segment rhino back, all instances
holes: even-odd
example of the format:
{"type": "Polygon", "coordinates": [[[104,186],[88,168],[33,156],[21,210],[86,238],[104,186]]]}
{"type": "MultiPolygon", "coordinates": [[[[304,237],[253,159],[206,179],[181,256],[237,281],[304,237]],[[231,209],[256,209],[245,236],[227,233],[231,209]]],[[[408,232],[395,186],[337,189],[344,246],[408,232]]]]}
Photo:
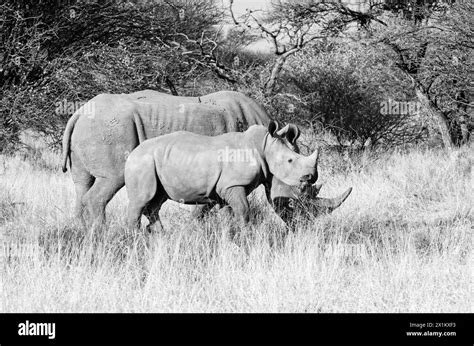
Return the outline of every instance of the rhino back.
{"type": "Polygon", "coordinates": [[[234,130],[236,121],[234,115],[222,107],[205,105],[197,103],[169,102],[151,102],[149,103],[139,100],[134,102],[137,111],[143,124],[143,127],[147,138],[151,138],[162,135],[182,130],[204,135],[214,136],[234,130]]]}
{"type": "Polygon", "coordinates": [[[137,105],[147,138],[151,138],[156,136],[181,130],[193,132],[200,134],[213,136],[229,132],[242,132],[253,125],[268,125],[271,119],[263,108],[256,102],[247,96],[239,92],[229,91],[222,91],[199,97],[183,97],[170,95],[150,90],[145,90],[128,95],[137,105]]]}
{"type": "Polygon", "coordinates": [[[188,97],[171,95],[166,93],[159,92],[154,90],[147,89],[147,90],[138,91],[133,93],[127,94],[123,94],[124,96],[129,98],[133,100],[142,100],[150,102],[173,102],[180,103],[178,102],[194,103],[198,103],[199,101],[197,97],[188,97]]]}
{"type": "Polygon", "coordinates": [[[212,94],[199,98],[200,102],[195,102],[197,98],[177,97],[155,92],[151,97],[144,96],[133,100],[137,107],[147,138],[150,138],[181,130],[212,136],[218,135],[228,132],[242,132],[253,125],[267,125],[271,120],[264,110],[255,102],[241,93],[233,92],[221,92],[212,94]]]}
{"type": "MultiPolygon", "coordinates": [[[[206,104],[220,105],[227,109],[232,109],[234,114],[241,114],[241,115],[248,127],[252,125],[262,125],[267,126],[272,119],[261,105],[243,93],[234,91],[221,91],[213,93],[201,97],[201,101],[206,104]]],[[[247,130],[245,129],[240,131],[247,130]]]]}

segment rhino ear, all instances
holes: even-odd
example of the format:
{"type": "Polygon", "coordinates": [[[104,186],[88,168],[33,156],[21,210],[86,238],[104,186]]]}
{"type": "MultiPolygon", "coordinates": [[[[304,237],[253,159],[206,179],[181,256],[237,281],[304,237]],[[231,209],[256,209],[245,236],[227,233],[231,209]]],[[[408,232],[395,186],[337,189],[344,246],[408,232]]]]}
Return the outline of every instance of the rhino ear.
{"type": "Polygon", "coordinates": [[[279,128],[279,123],[274,120],[273,120],[269,123],[268,127],[268,131],[272,137],[274,137],[276,132],[279,128]]]}
{"type": "Polygon", "coordinates": [[[285,137],[288,141],[288,142],[294,145],[296,144],[296,141],[300,135],[300,131],[298,127],[296,125],[292,124],[288,124],[276,132],[278,136],[285,137]]]}
{"type": "Polygon", "coordinates": [[[288,130],[286,134],[286,137],[289,142],[294,145],[299,137],[300,136],[300,132],[299,128],[295,125],[293,124],[289,124],[288,130]]]}

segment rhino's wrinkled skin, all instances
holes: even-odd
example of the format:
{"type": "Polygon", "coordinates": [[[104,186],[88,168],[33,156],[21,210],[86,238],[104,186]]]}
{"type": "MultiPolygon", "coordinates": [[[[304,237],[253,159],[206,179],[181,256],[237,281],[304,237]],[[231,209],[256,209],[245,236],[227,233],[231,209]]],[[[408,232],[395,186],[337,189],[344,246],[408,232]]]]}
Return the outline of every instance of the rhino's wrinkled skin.
{"type": "MultiPolygon", "coordinates": [[[[130,94],[101,94],[93,98],[76,112],[67,123],[63,139],[63,172],[69,159],[73,181],[75,185],[76,195],[75,215],[82,219],[83,207],[98,226],[105,221],[105,207],[118,190],[124,186],[124,168],[127,155],[144,140],[177,131],[184,130],[204,135],[217,135],[233,131],[243,131],[252,125],[268,125],[271,120],[263,108],[250,98],[239,92],[223,91],[200,97],[178,97],[150,90],[146,90],[130,94]]],[[[290,141],[294,141],[299,134],[289,131],[290,141]]]]}
{"type": "Polygon", "coordinates": [[[125,178],[127,193],[129,198],[128,219],[130,228],[139,227],[142,212],[150,219],[150,227],[155,225],[160,229],[159,211],[162,203],[168,199],[188,204],[203,203],[215,203],[228,204],[239,221],[246,223],[249,217],[249,207],[247,195],[262,183],[269,190],[273,176],[285,184],[303,189],[306,184],[311,185],[317,179],[317,169],[318,151],[307,157],[292,151],[278,135],[278,124],[272,120],[268,127],[254,125],[241,134],[233,132],[213,137],[181,131],[148,140],[138,146],[128,157],[125,168],[125,178]],[[223,156],[222,152],[233,153],[247,153],[247,155],[235,156],[223,156]]]}

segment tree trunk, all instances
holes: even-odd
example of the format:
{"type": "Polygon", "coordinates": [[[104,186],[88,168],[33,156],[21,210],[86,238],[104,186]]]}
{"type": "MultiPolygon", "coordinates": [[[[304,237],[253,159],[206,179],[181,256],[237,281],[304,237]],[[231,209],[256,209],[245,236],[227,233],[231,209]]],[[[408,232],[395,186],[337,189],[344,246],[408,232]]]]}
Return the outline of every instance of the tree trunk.
{"type": "Polygon", "coordinates": [[[264,86],[264,90],[265,96],[270,96],[274,91],[277,81],[279,77],[284,64],[289,56],[300,50],[300,48],[293,48],[278,57],[272,69],[271,74],[269,78],[266,82],[264,86]]]}
{"type": "Polygon", "coordinates": [[[284,64],[286,60],[286,57],[282,56],[280,56],[276,61],[272,69],[271,74],[264,87],[264,92],[266,96],[269,96],[274,92],[275,86],[284,64]]]}
{"type": "Polygon", "coordinates": [[[458,101],[458,107],[457,111],[458,115],[457,115],[456,119],[458,119],[461,132],[460,145],[464,145],[468,143],[470,139],[470,135],[468,125],[469,112],[468,106],[470,103],[468,99],[465,91],[461,90],[456,97],[456,101],[458,101]]]}
{"type": "Polygon", "coordinates": [[[445,148],[452,149],[454,145],[453,137],[451,131],[449,120],[445,114],[439,110],[422,88],[419,84],[415,84],[415,91],[419,101],[432,117],[437,119],[445,148]]]}
{"type": "Polygon", "coordinates": [[[467,116],[464,114],[459,114],[457,118],[459,119],[459,124],[461,132],[460,144],[463,145],[467,144],[468,143],[470,139],[470,135],[468,126],[467,121],[468,123],[467,116]]]}

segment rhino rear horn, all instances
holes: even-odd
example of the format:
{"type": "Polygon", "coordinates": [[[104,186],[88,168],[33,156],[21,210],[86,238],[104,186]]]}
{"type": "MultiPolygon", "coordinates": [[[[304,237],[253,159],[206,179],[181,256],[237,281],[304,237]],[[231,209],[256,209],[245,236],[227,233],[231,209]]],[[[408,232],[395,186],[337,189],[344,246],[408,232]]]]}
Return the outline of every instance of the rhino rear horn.
{"type": "Polygon", "coordinates": [[[340,206],[347,198],[350,194],[352,190],[352,187],[339,196],[334,198],[325,198],[317,197],[313,204],[316,206],[319,211],[329,213],[331,212],[340,206]]]}

